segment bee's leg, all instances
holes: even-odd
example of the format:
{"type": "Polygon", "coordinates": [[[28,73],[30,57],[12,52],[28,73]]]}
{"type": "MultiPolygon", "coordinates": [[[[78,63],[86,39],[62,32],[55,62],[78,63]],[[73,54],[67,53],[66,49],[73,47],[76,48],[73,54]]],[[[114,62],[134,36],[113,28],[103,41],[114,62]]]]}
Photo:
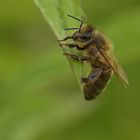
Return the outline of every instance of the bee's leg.
{"type": "Polygon", "coordinates": [[[77,48],[77,50],[83,50],[83,48],[80,48],[80,46],[76,44],[72,43],[74,44],[63,44],[60,42],[59,46],[61,46],[62,48],[63,45],[68,47],[71,48],[77,48]]]}
{"type": "Polygon", "coordinates": [[[74,48],[78,46],[77,44],[61,44],[60,42],[59,46],[68,46],[70,48],[74,48]]]}
{"type": "Polygon", "coordinates": [[[58,40],[58,42],[66,41],[66,40],[74,38],[72,36],[68,36],[63,39],[61,40],[58,40]]]}
{"type": "Polygon", "coordinates": [[[85,61],[92,61],[92,58],[87,56],[79,56],[69,53],[64,53],[64,55],[69,56],[73,59],[77,61],[82,61],[80,62],[85,61]]]}
{"type": "Polygon", "coordinates": [[[93,72],[94,73],[92,73],[87,77],[89,78],[86,78],[82,77],[81,79],[81,83],[85,83],[92,82],[93,83],[98,79],[102,72],[102,68],[95,68],[93,72]]]}

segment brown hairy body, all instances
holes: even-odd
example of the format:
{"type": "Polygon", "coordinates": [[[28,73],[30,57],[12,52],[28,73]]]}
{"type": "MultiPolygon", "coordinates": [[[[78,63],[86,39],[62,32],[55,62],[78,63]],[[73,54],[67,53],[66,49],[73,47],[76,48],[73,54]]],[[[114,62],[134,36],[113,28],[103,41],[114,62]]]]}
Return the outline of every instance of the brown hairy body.
{"type": "Polygon", "coordinates": [[[82,56],[78,56],[70,53],[63,53],[67,56],[70,57],[75,60],[83,63],[87,63],[89,64],[91,69],[87,77],[81,77],[81,82],[83,85],[83,90],[86,101],[87,100],[95,99],[97,95],[99,95],[103,90],[106,86],[113,72],[125,87],[128,85],[128,80],[126,75],[121,67],[115,59],[115,57],[111,56],[110,53],[112,49],[111,43],[108,40],[104,35],[96,30],[94,26],[89,25],[85,24],[83,26],[83,22],[81,20],[69,15],[67,15],[81,22],[81,24],[79,28],[69,28],[65,29],[68,30],[78,29],[72,36],[68,36],[62,40],[59,40],[60,44],[61,47],[66,46],[70,48],[75,48],[79,51],[81,51],[83,55],[82,56]],[[74,43],[70,44],[62,43],[64,41],[69,40],[67,39],[72,39],[74,43]]]}
{"type": "Polygon", "coordinates": [[[83,91],[86,99],[89,100],[96,98],[103,90],[106,86],[110,78],[112,73],[112,69],[109,64],[99,52],[96,45],[99,44],[101,49],[102,47],[102,52],[107,54],[111,47],[111,46],[110,42],[106,39],[105,38],[101,33],[96,33],[96,41],[98,41],[99,42],[95,44],[95,41],[90,41],[93,43],[89,43],[89,46],[84,51],[84,53],[92,58],[92,62],[91,60],[89,63],[91,67],[91,71],[88,76],[89,77],[97,71],[101,70],[100,75],[95,78],[97,79],[93,80],[92,80],[86,83],[84,83],[83,87],[83,91]]]}

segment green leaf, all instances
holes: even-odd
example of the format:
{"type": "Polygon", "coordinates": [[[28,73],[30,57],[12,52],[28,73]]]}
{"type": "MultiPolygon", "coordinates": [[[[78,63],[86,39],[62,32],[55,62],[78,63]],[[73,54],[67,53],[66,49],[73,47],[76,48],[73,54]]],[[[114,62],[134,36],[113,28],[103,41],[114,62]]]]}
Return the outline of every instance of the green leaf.
{"type": "Polygon", "coordinates": [[[79,25],[80,24],[76,21],[67,17],[68,13],[70,15],[72,15],[80,18],[81,17],[85,16],[84,13],[81,8],[80,4],[80,0],[72,0],[68,1],[60,0],[35,0],[35,2],[42,12],[42,13],[49,24],[53,30],[56,35],[58,39],[63,38],[66,34],[63,29],[70,26],[75,26],[75,27],[79,25]]]}
{"type": "MultiPolygon", "coordinates": [[[[85,15],[81,7],[80,0],[71,0],[67,1],[61,0],[35,0],[35,2],[40,9],[45,18],[51,27],[58,39],[62,39],[68,35],[64,30],[64,28],[71,27],[79,27],[79,25],[80,23],[75,20],[68,17],[67,16],[68,14],[79,18],[85,17],[85,15]]],[[[80,82],[80,78],[82,70],[82,65],[81,63],[77,63],[72,60],[68,57],[67,56],[70,65],[75,76],[78,81],[79,84],[80,82]]],[[[63,52],[71,52],[71,50],[67,48],[63,48],[63,52]]],[[[71,32],[69,31],[68,31],[69,33],[71,32]]]]}

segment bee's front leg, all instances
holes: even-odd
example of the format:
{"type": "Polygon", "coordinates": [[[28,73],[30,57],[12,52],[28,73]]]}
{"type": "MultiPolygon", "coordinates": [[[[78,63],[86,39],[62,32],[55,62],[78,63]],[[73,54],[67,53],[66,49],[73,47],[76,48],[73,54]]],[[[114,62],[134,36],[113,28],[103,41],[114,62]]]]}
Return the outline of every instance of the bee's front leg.
{"type": "Polygon", "coordinates": [[[64,55],[69,56],[73,59],[77,61],[82,61],[80,62],[87,61],[92,61],[92,58],[87,56],[79,56],[69,53],[64,53],[64,55]]]}
{"type": "Polygon", "coordinates": [[[73,39],[73,37],[72,36],[68,36],[63,39],[61,40],[58,40],[58,42],[62,42],[68,40],[69,39],[73,39]]]}
{"type": "Polygon", "coordinates": [[[72,43],[74,44],[64,44],[60,43],[59,46],[62,46],[60,47],[65,46],[66,46],[70,48],[74,48],[78,46],[79,45],[72,43]]]}

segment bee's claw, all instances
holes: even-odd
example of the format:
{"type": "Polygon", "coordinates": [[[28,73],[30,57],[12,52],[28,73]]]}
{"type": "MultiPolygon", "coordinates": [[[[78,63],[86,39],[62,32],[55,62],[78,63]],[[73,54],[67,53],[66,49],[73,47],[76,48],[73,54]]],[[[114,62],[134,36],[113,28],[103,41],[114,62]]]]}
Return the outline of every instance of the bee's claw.
{"type": "Polygon", "coordinates": [[[57,40],[57,42],[58,42],[60,47],[62,47],[64,45],[60,42],[63,40],[57,40]]]}
{"type": "Polygon", "coordinates": [[[64,52],[63,55],[68,56],[70,56],[70,53],[64,52]]]}
{"type": "Polygon", "coordinates": [[[62,45],[63,44],[59,43],[59,47],[62,47],[62,45]]]}
{"type": "Polygon", "coordinates": [[[60,41],[59,46],[62,47],[64,46],[65,47],[68,45],[66,44],[62,44],[60,41]]]}
{"type": "Polygon", "coordinates": [[[64,40],[57,40],[58,43],[62,42],[64,40]]]}

